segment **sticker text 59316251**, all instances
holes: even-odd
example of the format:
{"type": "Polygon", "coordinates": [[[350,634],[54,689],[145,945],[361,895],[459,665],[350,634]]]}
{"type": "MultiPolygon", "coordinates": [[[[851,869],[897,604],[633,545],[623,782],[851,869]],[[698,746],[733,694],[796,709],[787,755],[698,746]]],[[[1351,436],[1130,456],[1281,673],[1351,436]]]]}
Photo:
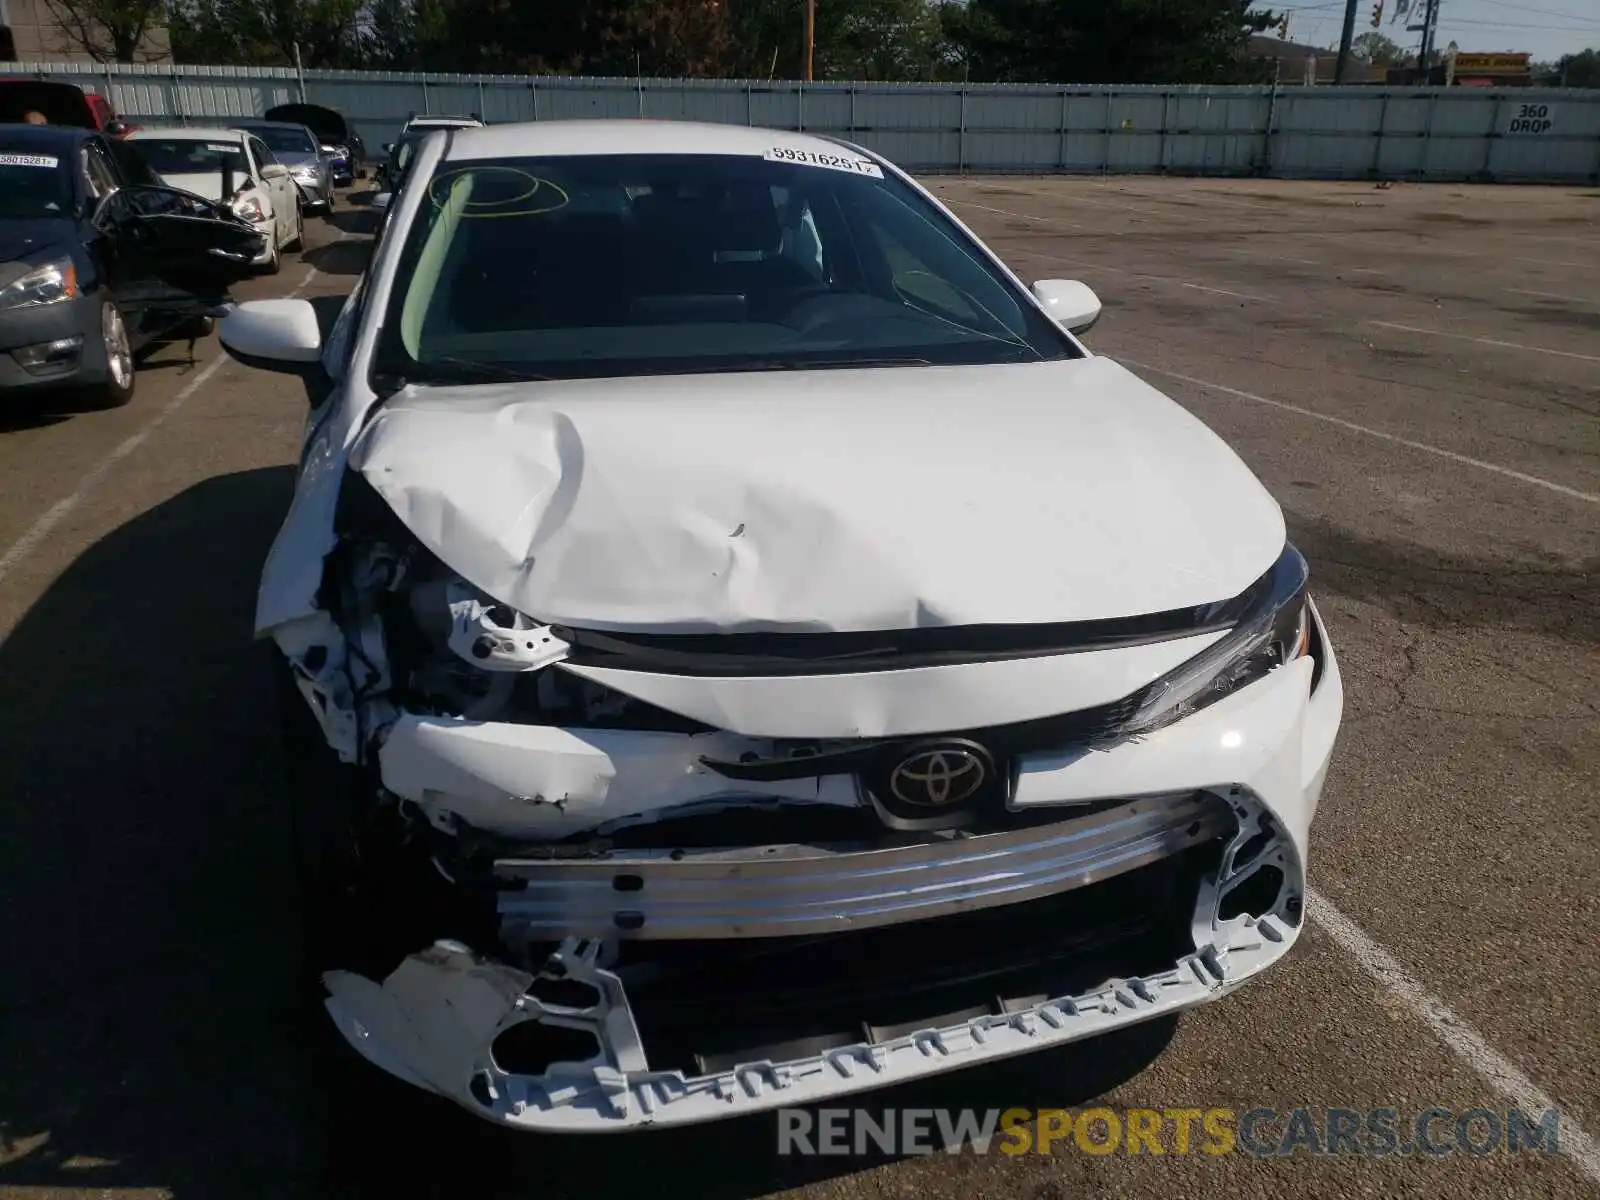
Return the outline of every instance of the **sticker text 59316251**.
{"type": "Polygon", "coordinates": [[[51,156],[8,153],[0,153],[0,166],[15,166],[54,169],[59,165],[59,158],[51,156]]]}
{"type": "Polygon", "coordinates": [[[829,153],[794,147],[777,146],[766,151],[763,157],[770,161],[786,162],[841,171],[880,179],[884,176],[881,168],[869,159],[843,153],[829,153]]]}

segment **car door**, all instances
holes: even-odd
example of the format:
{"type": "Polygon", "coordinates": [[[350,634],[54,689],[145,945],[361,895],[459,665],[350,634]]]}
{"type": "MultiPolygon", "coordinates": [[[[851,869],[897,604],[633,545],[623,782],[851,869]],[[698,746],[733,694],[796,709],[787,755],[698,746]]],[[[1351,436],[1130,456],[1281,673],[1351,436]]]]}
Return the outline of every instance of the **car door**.
{"type": "MultiPolygon", "coordinates": [[[[232,284],[254,273],[252,262],[263,250],[265,234],[234,214],[229,206],[166,185],[128,184],[94,192],[95,209],[91,221],[109,264],[107,274],[120,308],[129,313],[145,309],[211,305],[224,301],[232,284]]],[[[95,189],[103,189],[106,178],[118,182],[110,155],[102,145],[88,148],[89,179],[95,189]]]]}
{"type": "Polygon", "coordinates": [[[84,201],[79,216],[91,218],[81,225],[84,249],[94,268],[99,285],[122,308],[130,290],[136,283],[129,264],[122,253],[119,239],[112,238],[91,219],[108,199],[124,185],[123,176],[99,137],[89,137],[79,144],[76,153],[76,186],[84,201]]]}
{"type": "Polygon", "coordinates": [[[294,227],[298,204],[298,190],[286,168],[272,178],[267,177],[266,168],[270,166],[283,166],[270,149],[258,136],[250,135],[247,140],[250,154],[255,163],[255,174],[268,194],[274,217],[273,223],[277,244],[281,245],[288,239],[294,227]]]}

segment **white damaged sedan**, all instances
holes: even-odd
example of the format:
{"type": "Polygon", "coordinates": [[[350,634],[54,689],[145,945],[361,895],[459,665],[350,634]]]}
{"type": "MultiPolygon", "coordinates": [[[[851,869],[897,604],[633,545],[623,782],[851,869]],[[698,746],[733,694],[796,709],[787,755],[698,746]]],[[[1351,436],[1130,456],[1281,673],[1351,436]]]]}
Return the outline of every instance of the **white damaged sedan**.
{"type": "Polygon", "coordinates": [[[1304,927],[1308,835],[1341,719],[1340,673],[1278,505],[1233,452],[1183,408],[1077,339],[1100,312],[1088,287],[1060,279],[1024,285],[929,193],[878,155],[820,137],[731,126],[604,120],[459,129],[426,138],[372,263],[325,341],[305,300],[249,301],[221,321],[223,343],[241,360],[304,377],[314,394],[295,496],[260,583],[256,630],[281,650],[296,835],[330,1015],[355,1049],[386,1071],[516,1129],[590,1131],[701,1121],[836,1097],[1092,1036],[1217,998],[1282,958],[1304,927]]]}

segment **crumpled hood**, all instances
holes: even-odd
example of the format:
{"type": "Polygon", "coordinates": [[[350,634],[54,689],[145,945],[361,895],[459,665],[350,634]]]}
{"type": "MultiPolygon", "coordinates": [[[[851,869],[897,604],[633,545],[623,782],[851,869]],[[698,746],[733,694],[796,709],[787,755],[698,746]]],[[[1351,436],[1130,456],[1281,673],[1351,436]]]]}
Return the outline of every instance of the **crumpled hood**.
{"type": "Polygon", "coordinates": [[[830,631],[1087,620],[1159,612],[1223,599],[1241,592],[1275,562],[1286,536],[1278,505],[1228,447],[1188,412],[1109,359],[1093,358],[1023,365],[788,372],[407,389],[385,403],[353,446],[350,459],[428,550],[491,596],[545,622],[621,632],[830,631]]]}

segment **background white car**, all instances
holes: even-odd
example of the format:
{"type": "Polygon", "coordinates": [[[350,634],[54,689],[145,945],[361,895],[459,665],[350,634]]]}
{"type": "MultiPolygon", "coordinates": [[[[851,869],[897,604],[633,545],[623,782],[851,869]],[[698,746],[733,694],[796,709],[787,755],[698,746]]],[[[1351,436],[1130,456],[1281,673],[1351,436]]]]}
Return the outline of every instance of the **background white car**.
{"type": "Polygon", "coordinates": [[[269,233],[266,247],[256,264],[269,274],[279,270],[282,252],[303,248],[303,199],[288,166],[280,163],[262,139],[246,131],[226,128],[183,127],[142,129],[130,135],[152,169],[168,184],[212,200],[227,200],[235,213],[269,233]]]}
{"type": "Polygon", "coordinates": [[[1340,671],[1279,506],[1233,451],[1184,408],[1078,339],[1101,312],[1092,290],[1070,279],[1024,284],[922,187],[861,147],[791,132],[667,122],[593,121],[453,130],[423,140],[374,262],[326,340],[306,300],[247,301],[220,322],[222,343],[240,359],[298,373],[317,388],[293,504],[264,568],[255,626],[281,649],[295,820],[333,1019],[354,1047],[378,1065],[492,1120],[525,1129],[598,1130],[701,1121],[837,1096],[1109,1032],[1221,997],[1281,959],[1304,927],[1307,842],[1342,715],[1340,671]]]}

